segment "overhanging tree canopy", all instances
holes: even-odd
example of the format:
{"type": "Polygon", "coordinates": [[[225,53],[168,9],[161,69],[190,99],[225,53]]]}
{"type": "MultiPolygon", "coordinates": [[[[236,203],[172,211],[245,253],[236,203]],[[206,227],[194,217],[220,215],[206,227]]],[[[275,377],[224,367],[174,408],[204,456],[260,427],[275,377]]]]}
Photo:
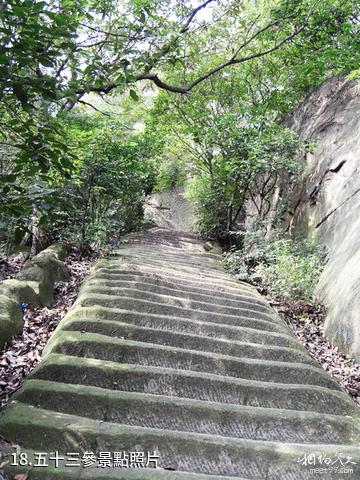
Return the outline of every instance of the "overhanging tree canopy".
{"type": "Polygon", "coordinates": [[[10,0],[0,5],[0,122],[2,147],[9,148],[9,161],[3,165],[0,179],[5,192],[14,191],[14,201],[8,204],[13,214],[23,211],[23,204],[33,202],[28,190],[29,182],[36,177],[46,180],[56,172],[69,177],[74,164],[63,126],[63,114],[78,104],[87,103],[86,93],[94,92],[103,96],[113,92],[119,93],[128,91],[134,100],[138,99],[137,86],[141,82],[150,82],[169,92],[188,94],[213,76],[230,74],[231,67],[243,65],[279,54],[284,61],[301,63],[311,71],[322,71],[324,64],[332,67],[334,71],[358,69],[359,51],[358,28],[359,2],[350,0],[264,0],[260,2],[232,0],[183,1],[167,0],[96,0],[10,0]]]}

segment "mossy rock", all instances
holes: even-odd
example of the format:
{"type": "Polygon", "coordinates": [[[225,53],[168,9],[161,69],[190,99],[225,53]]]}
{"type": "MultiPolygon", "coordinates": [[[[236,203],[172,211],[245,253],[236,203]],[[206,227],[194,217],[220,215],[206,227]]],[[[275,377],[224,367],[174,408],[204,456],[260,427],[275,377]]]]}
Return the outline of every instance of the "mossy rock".
{"type": "Polygon", "coordinates": [[[204,250],[208,252],[214,249],[214,247],[213,243],[212,243],[209,241],[205,243],[203,247],[204,247],[204,250]]]}
{"type": "Polygon", "coordinates": [[[3,295],[0,295],[0,348],[3,348],[4,345],[15,336],[21,333],[23,328],[23,312],[17,302],[3,295]]]}
{"type": "Polygon", "coordinates": [[[40,302],[42,306],[49,306],[53,301],[53,283],[47,272],[38,265],[28,262],[24,268],[17,275],[17,279],[25,281],[35,292],[39,296],[40,302]]]}
{"type": "Polygon", "coordinates": [[[61,260],[65,257],[68,251],[68,247],[64,244],[59,243],[51,246],[37,255],[32,259],[26,262],[23,269],[17,275],[17,280],[21,281],[35,292],[35,297],[32,297],[30,301],[23,300],[22,302],[34,305],[49,306],[53,301],[53,286],[55,282],[61,281],[65,281],[69,279],[69,274],[67,268],[61,260]],[[35,298],[38,298],[38,302],[36,302],[35,298]]]}
{"type": "Polygon", "coordinates": [[[58,243],[53,245],[52,245],[42,252],[43,253],[52,253],[58,260],[63,261],[66,257],[69,251],[70,247],[64,243],[58,243]]]}
{"type": "Polygon", "coordinates": [[[69,279],[69,275],[68,271],[63,262],[57,259],[55,255],[51,252],[46,250],[36,256],[30,261],[24,265],[36,265],[43,269],[49,277],[51,282],[66,281],[69,279]]]}
{"type": "Polygon", "coordinates": [[[18,303],[25,303],[30,305],[34,307],[40,307],[40,301],[39,296],[31,286],[25,281],[14,279],[7,279],[0,283],[0,295],[4,295],[18,303]]]}
{"type": "Polygon", "coordinates": [[[48,281],[47,278],[46,273],[43,268],[42,268],[38,265],[33,264],[32,261],[27,261],[29,262],[26,262],[24,267],[16,276],[17,279],[36,282],[43,282],[48,281]]]}

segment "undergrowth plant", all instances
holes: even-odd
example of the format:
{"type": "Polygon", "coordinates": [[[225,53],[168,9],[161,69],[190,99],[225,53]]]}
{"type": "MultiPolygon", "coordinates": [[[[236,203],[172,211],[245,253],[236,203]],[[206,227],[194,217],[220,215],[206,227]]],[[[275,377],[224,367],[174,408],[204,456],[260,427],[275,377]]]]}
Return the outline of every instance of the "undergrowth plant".
{"type": "Polygon", "coordinates": [[[270,236],[266,237],[260,231],[244,234],[243,249],[231,250],[223,255],[223,265],[240,280],[246,281],[286,298],[300,299],[312,302],[316,301],[315,290],[319,277],[325,265],[326,255],[324,248],[316,245],[308,239],[298,239],[289,237],[279,230],[275,230],[270,236]]]}

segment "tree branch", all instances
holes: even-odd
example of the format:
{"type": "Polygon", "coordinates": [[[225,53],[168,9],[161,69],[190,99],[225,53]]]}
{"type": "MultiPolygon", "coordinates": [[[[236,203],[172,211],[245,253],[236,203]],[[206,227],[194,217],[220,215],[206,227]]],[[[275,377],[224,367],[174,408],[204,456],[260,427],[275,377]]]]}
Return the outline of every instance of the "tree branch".
{"type": "Polygon", "coordinates": [[[86,106],[90,107],[97,112],[100,113],[105,116],[111,116],[111,114],[107,112],[103,112],[93,105],[83,100],[80,100],[80,99],[76,102],[82,104],[86,106]]]}
{"type": "Polygon", "coordinates": [[[320,0],[317,0],[308,13],[302,25],[292,33],[272,47],[262,51],[241,58],[237,58],[237,55],[241,49],[245,47],[259,35],[273,26],[277,24],[283,19],[269,23],[269,24],[256,32],[252,37],[239,47],[234,57],[234,55],[227,61],[210,70],[186,86],[182,87],[175,86],[168,84],[160,79],[157,74],[139,75],[135,80],[143,80],[145,79],[153,81],[159,88],[172,92],[185,94],[190,92],[193,88],[215,74],[230,66],[246,62],[253,59],[262,57],[271,53],[279,49],[283,45],[291,40],[302,32],[306,28],[309,19],[320,2],[320,0]]]}
{"type": "MultiPolygon", "coordinates": [[[[135,77],[135,81],[148,80],[152,81],[158,88],[174,93],[187,94],[198,85],[217,73],[228,67],[246,62],[258,58],[265,56],[277,50],[290,41],[304,30],[308,24],[309,19],[317,7],[321,0],[316,0],[306,16],[302,25],[282,40],[278,42],[272,47],[253,54],[248,55],[237,59],[238,53],[262,33],[266,31],[270,28],[278,24],[285,19],[290,17],[284,17],[278,20],[271,22],[257,31],[237,49],[230,59],[214,68],[210,70],[187,85],[181,86],[171,85],[163,80],[155,73],[148,73],[140,74],[135,77]]],[[[85,90],[107,94],[121,85],[110,81],[110,83],[98,87],[90,86],[85,90]]],[[[184,28],[189,25],[199,10],[206,7],[210,2],[217,0],[208,0],[194,10],[188,19],[184,28]]],[[[84,90],[76,93],[84,93],[84,90]]]]}
{"type": "Polygon", "coordinates": [[[183,27],[180,31],[181,35],[182,34],[186,33],[189,29],[191,23],[199,11],[203,10],[205,8],[211,3],[218,0],[207,0],[192,11],[183,27]]]}

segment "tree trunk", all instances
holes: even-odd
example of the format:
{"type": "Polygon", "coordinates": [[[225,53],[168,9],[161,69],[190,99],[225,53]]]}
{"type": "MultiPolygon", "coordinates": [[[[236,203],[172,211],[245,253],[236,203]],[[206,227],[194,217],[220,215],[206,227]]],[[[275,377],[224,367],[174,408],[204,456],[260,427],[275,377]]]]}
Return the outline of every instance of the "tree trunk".
{"type": "Polygon", "coordinates": [[[36,204],[33,205],[31,220],[31,255],[33,256],[37,254],[46,247],[46,234],[43,227],[38,225],[39,217],[39,213],[36,204]]]}

